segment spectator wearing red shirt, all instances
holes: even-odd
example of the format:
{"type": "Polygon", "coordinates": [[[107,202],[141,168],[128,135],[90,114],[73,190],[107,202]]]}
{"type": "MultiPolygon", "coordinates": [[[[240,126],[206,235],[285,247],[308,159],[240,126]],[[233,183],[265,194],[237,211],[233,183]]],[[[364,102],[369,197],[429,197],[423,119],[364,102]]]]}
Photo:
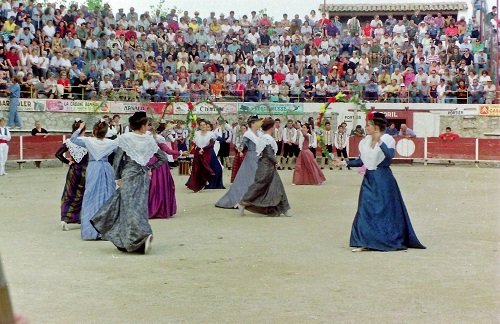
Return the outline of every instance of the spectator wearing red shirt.
{"type": "Polygon", "coordinates": [[[448,26],[445,30],[445,34],[448,36],[456,37],[458,34],[458,29],[454,23],[452,22],[451,21],[449,28],[448,26]]]}
{"type": "Polygon", "coordinates": [[[137,39],[137,34],[135,30],[135,28],[134,26],[130,26],[128,31],[125,34],[125,38],[127,41],[131,39],[131,37],[134,37],[134,39],[137,39]]]}
{"type": "Polygon", "coordinates": [[[16,75],[18,70],[20,70],[21,66],[18,53],[17,54],[17,50],[15,46],[12,46],[8,52],[6,53],[5,57],[8,69],[9,69],[11,77],[16,75]]]}
{"type": "Polygon", "coordinates": [[[330,20],[326,17],[326,13],[323,13],[321,19],[319,19],[318,24],[324,26],[328,25],[329,23],[330,25],[330,20]]]}
{"type": "Polygon", "coordinates": [[[281,72],[281,68],[278,67],[277,70],[278,71],[274,74],[273,79],[277,81],[277,84],[281,84],[281,81],[285,79],[286,77],[286,75],[281,72]]]}
{"type": "Polygon", "coordinates": [[[258,22],[258,26],[261,27],[265,28],[269,28],[272,24],[271,20],[267,17],[267,14],[263,14],[263,16],[258,22]]]}
{"type": "Polygon", "coordinates": [[[365,38],[371,38],[372,36],[372,26],[371,26],[369,21],[368,20],[365,24],[364,28],[363,26],[362,28],[363,36],[364,34],[365,38]]]}
{"type": "Polygon", "coordinates": [[[63,98],[67,99],[72,98],[73,98],[72,95],[70,81],[67,77],[67,73],[63,71],[63,72],[60,73],[60,77],[57,82],[57,85],[59,85],[63,87],[63,98]]]}
{"type": "Polygon", "coordinates": [[[453,141],[454,139],[459,138],[459,135],[454,133],[452,133],[451,127],[446,127],[445,133],[439,135],[439,139],[440,138],[446,141],[447,140],[453,141]]]}

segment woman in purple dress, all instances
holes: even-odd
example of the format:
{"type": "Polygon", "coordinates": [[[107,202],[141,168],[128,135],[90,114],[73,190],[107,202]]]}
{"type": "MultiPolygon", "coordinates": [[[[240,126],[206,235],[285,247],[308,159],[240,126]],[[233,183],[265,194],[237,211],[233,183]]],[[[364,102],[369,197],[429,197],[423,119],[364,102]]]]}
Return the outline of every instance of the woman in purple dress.
{"type": "MultiPolygon", "coordinates": [[[[170,171],[170,167],[167,163],[160,167],[151,171],[151,175],[149,197],[148,206],[149,204],[148,216],[150,219],[155,218],[169,218],[176,214],[177,209],[175,193],[175,184],[170,171]]],[[[187,151],[183,152],[174,150],[169,147],[164,137],[158,134],[156,137],[156,141],[160,149],[168,155],[179,155],[188,156],[189,152],[187,151]]],[[[149,162],[148,166],[153,164],[158,160],[154,155],[149,162]]]]}
{"type": "MultiPolygon", "coordinates": [[[[70,139],[67,139],[55,154],[58,159],[69,166],[65,184],[61,200],[61,226],[63,231],[69,231],[69,223],[80,224],[80,217],[85,189],[86,172],[88,161],[88,156],[87,149],[72,143],[70,139]],[[70,159],[68,159],[63,155],[69,151],[70,159]]],[[[77,119],[72,126],[72,132],[74,133],[80,126],[83,120],[77,119]]],[[[84,127],[78,136],[83,136],[85,132],[85,127],[84,127]]]]}

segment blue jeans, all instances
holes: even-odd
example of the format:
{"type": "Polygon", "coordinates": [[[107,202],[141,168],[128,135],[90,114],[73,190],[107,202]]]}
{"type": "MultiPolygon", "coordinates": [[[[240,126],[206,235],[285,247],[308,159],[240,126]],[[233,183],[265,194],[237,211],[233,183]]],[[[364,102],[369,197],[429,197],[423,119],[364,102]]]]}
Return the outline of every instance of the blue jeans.
{"type": "Polygon", "coordinates": [[[455,97],[451,97],[445,96],[444,100],[446,104],[447,103],[451,103],[456,104],[457,102],[457,98],[455,97]]]}
{"type": "Polygon", "coordinates": [[[15,123],[18,127],[22,127],[21,119],[20,118],[18,112],[19,98],[10,98],[9,114],[8,127],[12,128],[15,123]]]}

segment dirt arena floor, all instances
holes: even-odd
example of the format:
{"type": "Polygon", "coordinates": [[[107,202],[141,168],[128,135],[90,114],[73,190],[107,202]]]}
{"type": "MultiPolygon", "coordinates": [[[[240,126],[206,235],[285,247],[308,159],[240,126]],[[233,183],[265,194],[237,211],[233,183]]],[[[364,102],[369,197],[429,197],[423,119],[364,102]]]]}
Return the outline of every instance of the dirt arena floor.
{"type": "MultiPolygon", "coordinates": [[[[280,171],[295,217],[268,218],[249,213],[243,217],[235,210],[221,210],[212,205],[226,190],[208,190],[197,194],[191,193],[183,186],[186,176],[175,175],[179,213],[172,219],[151,221],[155,237],[152,254],[146,255],[120,253],[110,242],[85,242],[80,239],[79,225],[63,233],[59,226],[59,203],[67,168],[11,170],[8,176],[0,177],[0,250],[16,312],[24,314],[35,323],[500,323],[499,235],[500,231],[500,168],[491,168],[396,165],[393,169],[402,191],[416,233],[427,249],[402,252],[371,252],[353,253],[348,245],[351,225],[356,210],[361,178],[356,171],[326,170],[327,182],[320,186],[291,186],[292,171],[280,171]]],[[[224,182],[229,186],[229,175],[226,171],[224,182]]]]}

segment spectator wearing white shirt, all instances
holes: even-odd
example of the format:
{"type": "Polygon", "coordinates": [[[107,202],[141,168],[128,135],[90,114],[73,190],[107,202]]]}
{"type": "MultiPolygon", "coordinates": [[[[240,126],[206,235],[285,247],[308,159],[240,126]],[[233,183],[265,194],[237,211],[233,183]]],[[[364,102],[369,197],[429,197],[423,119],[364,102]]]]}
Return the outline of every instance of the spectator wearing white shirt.
{"type": "Polygon", "coordinates": [[[48,36],[52,39],[54,37],[56,30],[56,29],[53,24],[53,21],[51,20],[49,20],[47,24],[42,29],[46,36],[48,36]]]}
{"type": "Polygon", "coordinates": [[[125,78],[125,74],[123,73],[124,69],[124,61],[121,59],[119,54],[117,52],[114,56],[114,57],[109,64],[111,66],[107,66],[116,74],[119,74],[121,79],[124,80],[125,78]]]}
{"type": "Polygon", "coordinates": [[[88,60],[92,60],[96,58],[96,55],[98,47],[99,47],[98,42],[95,35],[92,35],[90,39],[87,40],[85,44],[85,48],[87,52],[88,60]]]}
{"type": "Polygon", "coordinates": [[[295,71],[294,67],[290,67],[290,70],[288,74],[286,74],[285,81],[286,82],[288,86],[290,86],[295,83],[296,80],[299,80],[299,77],[297,73],[295,73],[295,71]]]}
{"type": "Polygon", "coordinates": [[[101,96],[109,96],[111,93],[113,89],[113,85],[110,80],[110,77],[107,75],[105,75],[103,81],[100,81],[99,86],[99,92],[101,96]]]}

